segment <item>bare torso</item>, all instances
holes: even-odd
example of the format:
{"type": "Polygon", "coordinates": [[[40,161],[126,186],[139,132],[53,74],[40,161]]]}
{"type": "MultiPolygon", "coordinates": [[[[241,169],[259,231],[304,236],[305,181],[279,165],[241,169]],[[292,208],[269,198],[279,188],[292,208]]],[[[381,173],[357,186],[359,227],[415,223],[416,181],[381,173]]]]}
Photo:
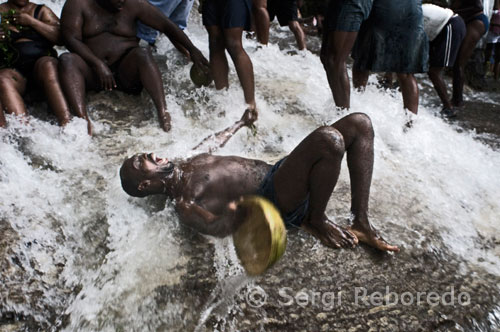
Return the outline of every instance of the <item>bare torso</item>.
{"type": "Polygon", "coordinates": [[[82,7],[83,24],[82,29],[82,40],[91,50],[96,56],[110,65],[117,61],[128,49],[138,46],[136,35],[136,14],[133,5],[133,1],[126,1],[122,10],[115,12],[111,12],[98,4],[96,0],[84,0],[84,4],[82,7]]]}
{"type": "Polygon", "coordinates": [[[229,202],[237,200],[242,196],[256,193],[263,179],[271,166],[263,161],[232,156],[217,156],[206,154],[202,154],[188,160],[180,166],[182,173],[182,189],[175,199],[182,199],[193,202],[214,214],[221,214],[229,202]]]}

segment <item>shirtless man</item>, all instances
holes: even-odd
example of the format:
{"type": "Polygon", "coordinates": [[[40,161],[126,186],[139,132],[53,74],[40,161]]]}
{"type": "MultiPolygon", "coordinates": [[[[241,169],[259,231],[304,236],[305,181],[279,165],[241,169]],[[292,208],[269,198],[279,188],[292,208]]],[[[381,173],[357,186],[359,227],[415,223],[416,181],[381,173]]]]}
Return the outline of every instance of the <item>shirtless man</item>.
{"type": "Polygon", "coordinates": [[[136,155],[126,160],[121,167],[120,174],[123,189],[130,195],[140,197],[156,194],[164,194],[174,200],[181,221],[202,233],[221,237],[233,233],[244,218],[246,212],[237,205],[241,196],[256,194],[266,197],[278,207],[287,226],[301,227],[311,233],[326,245],[334,248],[353,247],[360,241],[380,250],[389,251],[399,251],[398,247],[389,244],[379,236],[368,220],[368,204],[373,165],[373,144],[374,134],[370,119],[364,114],[354,112],[331,125],[318,128],[309,135],[287,156],[273,166],[262,161],[233,156],[220,156],[201,154],[186,160],[171,161],[156,157],[153,153],[136,155]],[[346,151],[351,183],[351,211],[354,217],[353,224],[348,230],[332,223],[325,214],[326,207],[339,175],[342,159],[346,151]]]}
{"type": "Polygon", "coordinates": [[[87,120],[89,133],[91,135],[91,125],[86,111],[85,98],[86,89],[99,91],[117,89],[133,94],[140,93],[143,86],[151,96],[157,109],[160,126],[167,132],[171,127],[171,120],[167,109],[160,72],[149,50],[139,47],[136,35],[136,20],[164,33],[173,41],[181,45],[189,51],[191,60],[205,72],[209,71],[207,60],[183,32],[158,9],[144,0],[68,0],[64,5],[61,18],[62,32],[68,49],[72,52],[62,55],[60,61],[60,74],[63,88],[71,108],[77,115],[87,120]]]}

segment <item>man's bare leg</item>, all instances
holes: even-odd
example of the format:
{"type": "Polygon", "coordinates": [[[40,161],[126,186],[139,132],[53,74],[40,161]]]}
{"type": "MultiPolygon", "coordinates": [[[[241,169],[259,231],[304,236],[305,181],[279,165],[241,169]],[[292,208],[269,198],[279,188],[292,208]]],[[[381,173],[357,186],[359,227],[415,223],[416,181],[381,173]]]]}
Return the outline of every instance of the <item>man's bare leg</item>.
{"type": "Polygon", "coordinates": [[[296,39],[299,51],[300,50],[305,50],[306,48],[305,34],[301,26],[298,21],[290,21],[289,23],[289,27],[290,29],[293,33],[296,39]]]}
{"type": "Polygon", "coordinates": [[[351,187],[351,211],[354,216],[353,225],[350,230],[357,236],[358,240],[378,249],[388,251],[399,251],[398,247],[390,245],[380,236],[370,223],[368,219],[368,206],[374,159],[374,150],[373,146],[374,134],[371,121],[367,115],[360,113],[353,113],[334,123],[332,127],[337,129],[343,137],[346,153],[347,151],[347,162],[349,170],[351,187]]]}
{"type": "Polygon", "coordinates": [[[453,68],[453,90],[452,105],[459,107],[463,105],[463,89],[465,78],[464,70],[467,63],[475,48],[477,43],[485,32],[485,27],[483,22],[478,20],[472,20],[467,26],[466,34],[461,44],[457,59],[453,68]]]}
{"type": "Polygon", "coordinates": [[[225,29],[223,33],[224,37],[225,45],[233,61],[243,90],[245,101],[249,109],[255,110],[256,108],[254,88],[255,90],[254,76],[252,63],[248,55],[243,48],[242,43],[242,38],[243,28],[241,27],[225,29]]]}
{"type": "Polygon", "coordinates": [[[397,76],[400,83],[403,98],[404,108],[410,111],[416,115],[418,111],[419,98],[419,94],[418,85],[414,75],[410,73],[397,73],[397,76]]]}
{"type": "Polygon", "coordinates": [[[450,110],[453,108],[450,100],[447,91],[446,85],[442,77],[442,67],[430,67],[428,73],[429,77],[432,82],[435,89],[438,95],[442,102],[444,108],[450,110]]]}
{"type": "Polygon", "coordinates": [[[48,57],[43,57],[36,62],[34,69],[35,77],[38,83],[43,89],[49,106],[56,116],[60,126],[65,126],[70,120],[70,111],[59,82],[58,71],[58,60],[55,58],[46,56],[48,57]]]}
{"type": "Polygon", "coordinates": [[[14,114],[20,116],[26,116],[26,109],[22,95],[24,94],[26,87],[26,79],[18,72],[12,69],[2,69],[0,72],[0,101],[2,102],[3,110],[10,114],[14,114]]]}
{"type": "Polygon", "coordinates": [[[222,30],[217,26],[206,26],[209,36],[209,49],[210,53],[209,57],[211,74],[214,79],[215,85],[217,90],[220,90],[229,86],[228,79],[228,75],[229,69],[226,55],[225,54],[225,45],[224,36],[222,30]]]}
{"type": "Polygon", "coordinates": [[[77,116],[86,120],[88,124],[88,132],[90,136],[92,133],[92,126],[86,110],[85,96],[87,87],[92,90],[100,90],[99,80],[90,67],[80,56],[74,53],[64,53],[59,60],[59,79],[63,90],[70,108],[77,116]]]}
{"type": "Polygon", "coordinates": [[[325,215],[326,207],[339,176],[341,163],[344,153],[344,142],[340,133],[334,128],[330,126],[325,126],[317,129],[305,138],[291,153],[276,172],[274,178],[274,183],[277,200],[280,210],[287,212],[293,211],[309,194],[309,209],[308,214],[302,222],[302,226],[320,240],[323,244],[335,248],[354,246],[357,242],[356,237],[348,231],[332,223],[325,215]]]}
{"type": "Polygon", "coordinates": [[[171,118],[168,112],[166,103],[161,74],[152,56],[151,51],[145,48],[137,47],[129,52],[122,60],[118,68],[118,78],[124,89],[131,88],[141,84],[151,96],[156,107],[160,126],[165,131],[171,130],[171,118]]]}
{"type": "Polygon", "coordinates": [[[255,27],[258,41],[262,44],[267,45],[269,40],[269,31],[270,21],[269,14],[267,10],[267,0],[254,0],[253,3],[252,9],[255,22],[255,27]]]}
{"type": "Polygon", "coordinates": [[[325,34],[321,51],[321,60],[326,71],[328,80],[336,106],[343,108],[350,108],[350,86],[346,63],[348,57],[354,45],[358,32],[354,32],[333,31],[325,34]]]}
{"type": "Polygon", "coordinates": [[[354,88],[358,90],[363,91],[365,88],[367,84],[370,72],[368,71],[362,71],[357,69],[353,67],[352,69],[353,83],[354,88]]]}

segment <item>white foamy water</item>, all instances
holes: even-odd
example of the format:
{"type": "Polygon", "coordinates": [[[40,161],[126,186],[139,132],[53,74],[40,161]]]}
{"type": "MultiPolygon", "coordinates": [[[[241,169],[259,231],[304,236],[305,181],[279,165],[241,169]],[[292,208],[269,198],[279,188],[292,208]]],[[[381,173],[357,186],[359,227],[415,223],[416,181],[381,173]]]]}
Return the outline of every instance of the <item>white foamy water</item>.
{"type": "MultiPolygon", "coordinates": [[[[137,98],[115,92],[89,96],[89,112],[95,127],[94,138],[87,137],[85,122],[76,118],[65,130],[34,117],[24,126],[8,115],[9,128],[0,130],[0,222],[8,224],[17,233],[18,241],[12,244],[12,256],[19,256],[26,280],[10,279],[0,298],[4,307],[33,316],[40,322],[49,322],[47,307],[59,308],[58,315],[66,315],[69,320],[66,330],[110,331],[119,330],[155,330],[184,325],[183,321],[190,320],[201,326],[212,313],[223,320],[230,310],[230,290],[242,287],[252,281],[239,277],[242,273],[229,240],[214,240],[214,272],[218,283],[209,299],[199,299],[205,304],[203,313],[193,313],[193,317],[178,317],[183,307],[183,296],[172,296],[160,308],[157,290],[160,286],[181,288],[193,254],[189,248],[191,238],[183,233],[170,203],[164,204],[158,199],[137,199],[128,197],[120,188],[118,170],[124,158],[135,153],[145,151],[172,158],[183,158],[191,155],[191,148],[208,135],[231,124],[240,117],[245,107],[243,95],[230,60],[230,89],[216,92],[213,88],[194,89],[189,78],[189,67],[166,39],[162,38],[159,43],[160,53],[166,52],[168,69],[163,74],[169,112],[173,120],[173,130],[165,134],[158,126],[154,108],[146,92],[137,98]],[[16,288],[23,298],[9,296],[16,288]],[[82,289],[76,296],[68,295],[76,288],[82,289]]],[[[375,159],[370,216],[388,239],[406,249],[424,246],[426,234],[432,234],[450,250],[464,257],[472,266],[477,265],[499,275],[500,252],[481,247],[479,239],[500,235],[500,179],[499,175],[500,154],[476,139],[474,133],[462,132],[435,116],[436,109],[421,107],[411,130],[403,130],[407,118],[402,109],[401,95],[380,91],[371,84],[364,93],[352,92],[352,112],[365,112],[371,117],[375,130],[375,159]],[[420,237],[421,241],[407,240],[420,237]]],[[[253,62],[259,115],[257,136],[243,128],[218,154],[234,154],[274,162],[291,151],[304,137],[318,126],[333,122],[344,115],[336,112],[323,68],[318,57],[306,51],[293,56],[273,45],[258,49],[255,41],[244,39],[244,45],[253,62]]],[[[341,211],[336,217],[341,221],[348,213],[348,172],[344,163],[337,190],[332,197],[328,211],[341,211]]],[[[208,39],[197,13],[193,11],[188,36],[208,58],[208,39]]],[[[60,14],[63,1],[53,1],[47,4],[60,14]]]]}

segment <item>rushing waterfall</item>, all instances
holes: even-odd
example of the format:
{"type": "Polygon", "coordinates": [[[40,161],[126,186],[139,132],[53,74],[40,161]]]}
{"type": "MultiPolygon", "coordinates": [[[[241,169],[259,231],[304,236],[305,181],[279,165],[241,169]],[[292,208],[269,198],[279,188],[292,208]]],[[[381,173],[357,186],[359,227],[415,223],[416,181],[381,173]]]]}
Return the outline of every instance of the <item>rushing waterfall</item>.
{"type": "MultiPolygon", "coordinates": [[[[324,247],[303,232],[290,232],[287,252],[281,261],[262,278],[251,279],[244,277],[229,239],[205,238],[180,225],[170,202],[158,197],[139,199],[128,197],[119,186],[118,170],[124,158],[137,152],[152,152],[171,158],[185,158],[192,154],[191,149],[206,136],[231,124],[242,115],[245,105],[236,72],[230,62],[230,88],[217,92],[213,86],[196,90],[189,78],[190,66],[165,37],[160,37],[157,58],[162,73],[173,130],[167,134],[159,128],[154,107],[146,91],[139,97],[113,92],[89,93],[88,98],[89,113],[95,127],[93,138],[87,135],[85,122],[76,118],[64,129],[58,127],[44,104],[36,104],[28,110],[33,116],[26,125],[7,115],[8,128],[0,130],[0,308],[4,320],[28,322],[18,328],[73,331],[212,330],[280,330],[280,324],[264,329],[265,324],[281,321],[276,307],[264,307],[254,312],[256,319],[248,318],[241,299],[244,290],[267,282],[277,284],[292,279],[298,280],[295,289],[321,283],[314,270],[300,270],[294,266],[295,258],[327,257],[315,265],[319,271],[329,266],[353,264],[341,257],[360,259],[368,250],[364,248],[335,251],[324,247]]],[[[452,260],[457,279],[473,276],[486,281],[492,291],[490,302],[479,304],[491,322],[500,322],[498,307],[500,266],[500,151],[484,143],[476,133],[447,122],[437,116],[438,108],[433,107],[434,91],[422,89],[419,115],[413,118],[413,128],[407,129],[400,93],[381,90],[370,83],[364,93],[352,91],[352,112],[365,112],[371,117],[375,130],[375,165],[370,205],[370,217],[387,239],[403,248],[401,255],[368,261],[370,265],[397,264],[398,260],[412,264],[412,253],[427,253],[445,265],[452,260]]],[[[295,43],[260,47],[254,39],[244,39],[244,46],[253,62],[259,118],[255,135],[244,127],[219,153],[252,157],[274,162],[291,151],[306,135],[320,125],[331,123],[345,114],[336,110],[321,62],[315,53],[295,51],[295,43]]],[[[342,225],[349,219],[349,178],[345,162],[340,178],[327,210],[328,214],[342,225]]],[[[194,8],[186,32],[196,46],[208,57],[208,37],[194,8]]],[[[497,104],[498,94],[468,93],[465,100],[497,104]]],[[[272,25],[272,39],[291,38],[288,29],[272,25]]],[[[44,2],[59,15],[64,0],[52,0],[44,2]]],[[[313,314],[304,312],[300,319],[322,319],[313,314]]],[[[425,75],[420,75],[421,88],[429,85],[425,75]]],[[[437,278],[424,270],[421,275],[437,278]]],[[[331,325],[329,330],[342,330],[331,325]]],[[[369,82],[377,83],[373,75],[369,82]]]]}

